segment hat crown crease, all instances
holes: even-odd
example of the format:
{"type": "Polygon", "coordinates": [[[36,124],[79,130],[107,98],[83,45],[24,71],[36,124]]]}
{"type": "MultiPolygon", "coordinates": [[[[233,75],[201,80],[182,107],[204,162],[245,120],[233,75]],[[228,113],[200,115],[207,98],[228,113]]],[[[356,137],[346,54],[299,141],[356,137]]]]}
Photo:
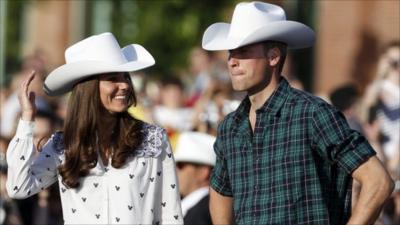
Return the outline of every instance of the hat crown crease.
{"type": "Polygon", "coordinates": [[[66,50],[65,55],[66,63],[70,63],[86,61],[100,61],[106,63],[110,65],[119,65],[127,63],[125,56],[124,56],[118,43],[114,36],[110,33],[103,33],[105,34],[96,35],[90,38],[84,40],[73,45],[66,50]]]}
{"type": "Polygon", "coordinates": [[[233,14],[231,22],[231,28],[229,32],[228,36],[238,38],[250,33],[269,23],[279,21],[286,21],[286,18],[284,10],[281,7],[270,4],[258,2],[254,2],[250,3],[239,3],[236,7],[233,14]]]}

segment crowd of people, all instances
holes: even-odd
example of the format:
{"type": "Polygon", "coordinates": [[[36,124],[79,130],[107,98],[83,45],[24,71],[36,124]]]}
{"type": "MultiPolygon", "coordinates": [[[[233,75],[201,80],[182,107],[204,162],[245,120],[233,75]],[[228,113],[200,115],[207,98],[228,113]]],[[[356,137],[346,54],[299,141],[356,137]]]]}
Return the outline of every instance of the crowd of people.
{"type": "MultiPolygon", "coordinates": [[[[137,103],[129,107],[127,111],[131,117],[164,128],[176,158],[176,167],[182,201],[183,216],[190,215],[192,220],[187,218],[183,221],[188,224],[195,224],[187,221],[200,221],[199,216],[210,224],[210,215],[204,211],[208,204],[203,204],[203,211],[190,211],[192,198],[202,199],[206,195],[203,189],[208,189],[212,169],[215,165],[215,157],[212,147],[218,132],[218,126],[228,114],[236,110],[247,93],[234,91],[232,87],[226,62],[229,56],[205,51],[199,47],[194,47],[189,57],[188,66],[184,74],[168,74],[152,77],[140,71],[130,72],[128,80],[134,88],[137,103]],[[184,198],[197,191],[196,196],[192,194],[190,200],[184,198]]],[[[39,193],[28,198],[19,200],[10,198],[6,191],[7,170],[6,151],[18,127],[23,111],[18,101],[18,93],[24,80],[31,71],[35,71],[36,75],[30,82],[29,87],[35,94],[35,128],[33,132],[33,142],[38,154],[54,132],[64,129],[64,123],[67,119],[67,104],[70,94],[53,97],[46,94],[43,87],[48,71],[45,54],[39,51],[24,59],[20,70],[11,75],[11,80],[7,86],[1,88],[0,95],[1,122],[0,139],[0,224],[24,225],[29,224],[64,224],[60,196],[62,188],[56,184],[38,191],[39,193]]],[[[383,48],[375,78],[362,93],[356,84],[347,84],[333,91],[327,100],[341,111],[351,128],[365,136],[376,152],[378,157],[395,181],[395,189],[386,203],[377,222],[379,224],[400,224],[400,50],[399,40],[390,43],[383,48]]],[[[354,180],[352,200],[353,207],[357,202],[360,190],[359,185],[354,180]]],[[[163,199],[160,204],[164,207],[166,203],[163,199]]],[[[295,87],[302,87],[296,82],[295,87]]]]}

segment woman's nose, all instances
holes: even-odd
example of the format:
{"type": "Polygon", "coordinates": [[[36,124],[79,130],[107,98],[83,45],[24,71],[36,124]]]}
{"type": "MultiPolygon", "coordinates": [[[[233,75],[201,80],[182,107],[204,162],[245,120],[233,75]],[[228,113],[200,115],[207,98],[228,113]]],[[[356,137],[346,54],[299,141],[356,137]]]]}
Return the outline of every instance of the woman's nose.
{"type": "Polygon", "coordinates": [[[119,88],[125,90],[129,88],[129,83],[128,82],[130,81],[125,80],[124,81],[120,81],[118,82],[119,88]]]}

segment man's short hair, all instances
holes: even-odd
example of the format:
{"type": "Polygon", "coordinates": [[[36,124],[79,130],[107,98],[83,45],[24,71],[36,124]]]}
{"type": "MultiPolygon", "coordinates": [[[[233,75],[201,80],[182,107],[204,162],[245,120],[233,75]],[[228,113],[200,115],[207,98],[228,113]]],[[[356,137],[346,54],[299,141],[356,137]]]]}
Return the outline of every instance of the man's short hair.
{"type": "Polygon", "coordinates": [[[336,89],[329,95],[330,99],[333,105],[341,111],[343,112],[344,111],[351,108],[356,102],[358,98],[358,93],[356,87],[351,84],[347,84],[336,89]]]}
{"type": "Polygon", "coordinates": [[[262,42],[262,43],[264,46],[264,48],[265,52],[266,52],[271,49],[276,47],[277,48],[278,48],[281,54],[278,68],[278,72],[279,74],[282,72],[286,57],[287,53],[287,44],[282,42],[276,41],[268,41],[270,40],[262,42]]]}

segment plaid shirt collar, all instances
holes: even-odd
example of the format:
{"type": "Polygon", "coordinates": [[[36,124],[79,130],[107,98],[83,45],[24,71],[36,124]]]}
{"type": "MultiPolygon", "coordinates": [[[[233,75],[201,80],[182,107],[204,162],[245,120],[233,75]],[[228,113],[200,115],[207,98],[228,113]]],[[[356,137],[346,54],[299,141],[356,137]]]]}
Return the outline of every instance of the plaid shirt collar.
{"type": "MultiPolygon", "coordinates": [[[[277,88],[263,105],[261,108],[257,109],[257,112],[261,112],[262,113],[264,112],[269,114],[273,116],[279,116],[279,114],[280,110],[289,96],[289,91],[290,87],[289,84],[285,78],[281,77],[281,79],[277,88]]],[[[235,122],[239,123],[243,120],[247,120],[248,118],[250,107],[251,106],[250,101],[248,96],[246,96],[246,97],[241,103],[238,108],[235,112],[234,117],[235,122]]]]}

